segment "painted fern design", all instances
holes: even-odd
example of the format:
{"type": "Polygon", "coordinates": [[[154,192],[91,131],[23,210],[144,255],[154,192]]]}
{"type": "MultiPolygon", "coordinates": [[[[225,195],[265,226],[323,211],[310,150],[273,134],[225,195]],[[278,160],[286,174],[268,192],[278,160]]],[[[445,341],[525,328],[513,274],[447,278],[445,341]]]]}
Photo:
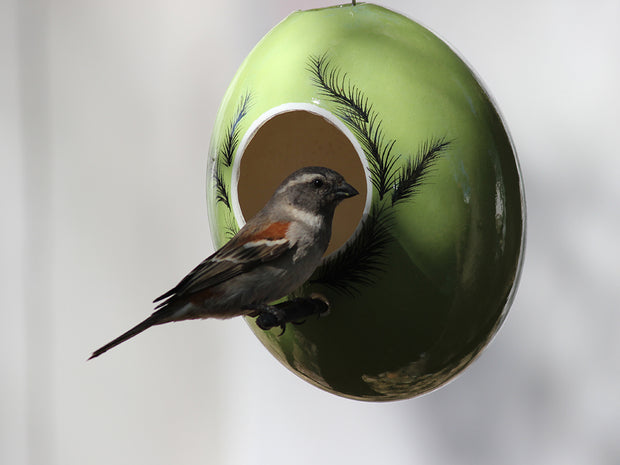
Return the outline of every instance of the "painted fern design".
{"type": "Polygon", "coordinates": [[[332,67],[328,58],[326,54],[319,56],[311,56],[309,60],[308,69],[312,74],[313,83],[317,86],[321,94],[337,106],[336,113],[349,127],[360,142],[369,162],[373,185],[379,194],[380,200],[389,191],[394,181],[395,174],[394,170],[397,157],[392,156],[392,150],[396,141],[385,137],[377,114],[369,100],[359,88],[351,82],[347,73],[342,73],[338,68],[332,67]]]}
{"type": "Polygon", "coordinates": [[[379,198],[364,221],[361,229],[353,240],[333,257],[327,260],[316,270],[310,282],[322,284],[347,294],[359,293],[359,287],[373,285],[377,273],[383,271],[386,248],[393,239],[390,230],[393,223],[396,204],[410,199],[417,193],[438,159],[447,149],[451,142],[443,138],[428,140],[421,145],[415,157],[408,157],[409,162],[398,168],[397,163],[401,156],[393,153],[396,140],[385,136],[379,115],[361,89],[354,84],[347,74],[332,66],[326,54],[310,57],[307,70],[312,74],[312,81],[322,96],[336,105],[335,114],[346,123],[360,143],[368,161],[371,180],[379,198]],[[390,201],[383,201],[391,192],[390,201]]]}
{"type": "Polygon", "coordinates": [[[417,193],[425,179],[431,171],[433,165],[439,157],[447,148],[451,142],[443,138],[427,140],[421,146],[416,157],[411,157],[405,166],[401,168],[395,181],[392,193],[392,206],[400,201],[409,199],[417,193]]]}
{"type": "Polygon", "coordinates": [[[216,202],[222,202],[230,211],[231,207],[229,197],[228,189],[225,183],[221,165],[218,162],[215,173],[216,197],[216,202]]]}
{"type": "Polygon", "coordinates": [[[360,89],[351,84],[346,73],[342,73],[336,68],[332,68],[326,53],[320,56],[311,56],[307,68],[313,75],[312,79],[315,85],[321,90],[323,95],[342,107],[348,115],[350,112],[352,118],[356,118],[367,122],[370,118],[372,107],[369,102],[360,89]]]}
{"type": "Polygon", "coordinates": [[[223,170],[224,167],[229,168],[231,165],[240,140],[240,123],[246,115],[251,104],[251,96],[250,92],[246,92],[241,98],[231,121],[226,130],[224,137],[224,141],[218,151],[217,164],[214,174],[216,190],[216,203],[222,203],[230,212],[231,206],[229,192],[225,182],[223,170]]]}
{"type": "Polygon", "coordinates": [[[236,222],[231,215],[227,217],[225,228],[225,236],[228,240],[232,239],[239,230],[239,228],[236,222]]]}
{"type": "Polygon", "coordinates": [[[239,103],[236,109],[235,114],[226,131],[224,138],[224,143],[220,150],[219,154],[223,164],[227,167],[231,166],[234,154],[240,141],[240,123],[246,115],[251,104],[251,94],[247,91],[241,98],[239,103]]]}
{"type": "Polygon", "coordinates": [[[386,211],[388,207],[384,203],[373,207],[363,224],[358,234],[348,247],[341,249],[334,257],[327,260],[314,274],[309,282],[323,284],[350,295],[359,292],[359,286],[373,285],[373,275],[383,269],[386,248],[391,240],[390,230],[392,221],[392,215],[386,211]]]}

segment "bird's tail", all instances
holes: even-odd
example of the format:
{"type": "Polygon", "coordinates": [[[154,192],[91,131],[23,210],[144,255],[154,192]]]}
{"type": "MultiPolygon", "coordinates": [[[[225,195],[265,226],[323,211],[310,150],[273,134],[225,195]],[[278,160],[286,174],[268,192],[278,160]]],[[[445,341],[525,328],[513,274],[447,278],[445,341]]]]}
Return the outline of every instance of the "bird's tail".
{"type": "Polygon", "coordinates": [[[110,349],[118,345],[139,334],[152,326],[172,321],[169,319],[170,313],[168,309],[162,309],[155,312],[149,317],[112,341],[93,352],[88,361],[104,353],[110,349]]]}

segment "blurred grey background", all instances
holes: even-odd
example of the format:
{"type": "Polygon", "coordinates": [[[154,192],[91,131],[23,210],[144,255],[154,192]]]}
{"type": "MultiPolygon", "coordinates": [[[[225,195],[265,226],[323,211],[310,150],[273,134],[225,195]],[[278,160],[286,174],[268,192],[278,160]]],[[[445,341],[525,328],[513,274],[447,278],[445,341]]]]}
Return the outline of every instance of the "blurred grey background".
{"type": "Polygon", "coordinates": [[[528,244],[521,285],[510,314],[493,342],[473,365],[448,386],[423,397],[395,403],[371,404],[338,398],[302,382],[270,356],[241,320],[184,323],[155,328],[95,362],[85,363],[89,352],[149,314],[151,301],[212,251],[204,201],[206,154],[218,105],[238,66],[261,37],[291,11],[329,5],[329,1],[278,1],[0,0],[0,358],[0,464],[11,464],[220,464],[224,465],[348,463],[365,464],[620,464],[620,322],[618,280],[620,276],[620,1],[528,0],[517,2],[436,0],[432,2],[384,0],[383,4],[425,24],[455,46],[478,72],[498,102],[519,153],[528,202],[528,244]]]}

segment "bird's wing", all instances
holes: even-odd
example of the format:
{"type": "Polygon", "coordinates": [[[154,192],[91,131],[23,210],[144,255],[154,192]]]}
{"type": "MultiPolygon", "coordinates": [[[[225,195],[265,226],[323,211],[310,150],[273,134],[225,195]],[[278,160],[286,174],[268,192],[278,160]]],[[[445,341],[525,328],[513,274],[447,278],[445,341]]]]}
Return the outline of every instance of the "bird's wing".
{"type": "MultiPolygon", "coordinates": [[[[158,302],[174,296],[178,297],[196,293],[217,285],[254,268],[260,264],[275,259],[294,246],[285,236],[290,223],[273,223],[267,228],[260,229],[250,227],[244,228],[232,239],[220,249],[202,262],[195,268],[172,289],[153,301],[158,302]]],[[[162,302],[158,308],[168,303],[162,302]]]]}

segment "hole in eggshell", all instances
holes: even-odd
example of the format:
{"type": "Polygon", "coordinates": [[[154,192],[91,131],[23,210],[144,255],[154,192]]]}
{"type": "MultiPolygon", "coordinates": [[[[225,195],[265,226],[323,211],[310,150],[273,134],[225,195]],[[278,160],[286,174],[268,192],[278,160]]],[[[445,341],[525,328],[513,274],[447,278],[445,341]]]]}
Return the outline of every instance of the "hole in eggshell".
{"type": "Polygon", "coordinates": [[[326,255],[338,250],[354,235],[370,206],[371,196],[367,195],[371,191],[366,161],[359,143],[345,126],[330,113],[318,107],[305,104],[287,104],[265,113],[254,122],[241,142],[234,162],[232,180],[233,208],[237,221],[242,225],[262,208],[282,181],[293,171],[306,166],[325,166],[338,172],[359,191],[359,196],[344,201],[337,207],[333,224],[331,241],[326,255]]]}

